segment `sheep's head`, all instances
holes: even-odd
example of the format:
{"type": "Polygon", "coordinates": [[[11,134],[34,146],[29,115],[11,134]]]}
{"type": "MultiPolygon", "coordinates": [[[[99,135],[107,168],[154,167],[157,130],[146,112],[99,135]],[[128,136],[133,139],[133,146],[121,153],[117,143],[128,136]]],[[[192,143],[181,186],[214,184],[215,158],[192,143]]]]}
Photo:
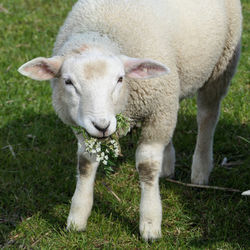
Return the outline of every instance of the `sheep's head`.
{"type": "Polygon", "coordinates": [[[26,63],[19,68],[19,72],[24,75],[36,80],[52,80],[53,98],[53,105],[60,118],[67,124],[73,126],[81,126],[91,135],[97,137],[107,137],[116,131],[116,114],[120,113],[126,106],[128,93],[127,78],[133,78],[142,79],[156,77],[168,73],[169,70],[162,64],[149,59],[138,59],[125,56],[112,56],[94,52],[87,52],[63,57],[57,56],[50,58],[44,58],[40,57],[32,60],[26,63]]]}

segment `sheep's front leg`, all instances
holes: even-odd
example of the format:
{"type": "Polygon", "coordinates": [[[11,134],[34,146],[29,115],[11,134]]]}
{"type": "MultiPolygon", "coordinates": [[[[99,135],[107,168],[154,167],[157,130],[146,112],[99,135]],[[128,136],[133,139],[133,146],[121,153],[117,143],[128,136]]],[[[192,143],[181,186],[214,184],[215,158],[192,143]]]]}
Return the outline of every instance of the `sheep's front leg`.
{"type": "Polygon", "coordinates": [[[86,153],[80,152],[78,150],[78,168],[77,183],[74,195],[73,196],[69,215],[67,221],[67,229],[72,229],[80,231],[85,230],[87,223],[88,218],[91,212],[92,207],[93,203],[93,194],[94,182],[97,168],[98,164],[95,160],[90,158],[86,153]]]}
{"type": "Polygon", "coordinates": [[[158,143],[151,143],[149,144],[140,144],[137,149],[136,156],[136,166],[139,173],[141,188],[140,218],[140,232],[143,239],[147,241],[155,239],[161,237],[161,230],[162,210],[159,189],[159,176],[161,169],[164,147],[165,145],[158,143]]]}

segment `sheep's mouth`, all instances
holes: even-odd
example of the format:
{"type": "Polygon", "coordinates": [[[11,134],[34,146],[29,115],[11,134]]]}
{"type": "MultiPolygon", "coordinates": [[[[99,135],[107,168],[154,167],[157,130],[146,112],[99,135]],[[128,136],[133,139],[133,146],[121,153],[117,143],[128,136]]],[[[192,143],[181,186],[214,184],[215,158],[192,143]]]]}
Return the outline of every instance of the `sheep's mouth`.
{"type": "Polygon", "coordinates": [[[115,137],[119,138],[126,135],[130,130],[131,125],[130,122],[131,120],[123,115],[121,114],[117,114],[116,117],[116,127],[114,128],[108,129],[104,131],[100,131],[101,129],[98,130],[93,132],[92,129],[88,130],[89,129],[82,126],[72,126],[72,129],[78,134],[82,134],[85,139],[90,139],[92,138],[105,141],[106,140],[115,136],[115,137]]]}
{"type": "Polygon", "coordinates": [[[86,140],[86,138],[90,139],[88,138],[93,138],[97,139],[101,141],[104,141],[110,138],[110,136],[114,133],[107,135],[104,134],[99,136],[99,135],[89,133],[84,127],[80,126],[71,126],[74,131],[79,135],[81,134],[86,140]]]}
{"type": "Polygon", "coordinates": [[[110,135],[106,136],[105,135],[101,137],[94,135],[92,135],[90,136],[99,140],[104,141],[110,137],[110,135]]]}
{"type": "Polygon", "coordinates": [[[116,131],[112,132],[110,131],[106,131],[104,132],[98,131],[98,133],[89,133],[87,132],[89,131],[85,130],[89,137],[98,139],[99,140],[104,140],[112,136],[113,133],[116,133],[116,131]]]}

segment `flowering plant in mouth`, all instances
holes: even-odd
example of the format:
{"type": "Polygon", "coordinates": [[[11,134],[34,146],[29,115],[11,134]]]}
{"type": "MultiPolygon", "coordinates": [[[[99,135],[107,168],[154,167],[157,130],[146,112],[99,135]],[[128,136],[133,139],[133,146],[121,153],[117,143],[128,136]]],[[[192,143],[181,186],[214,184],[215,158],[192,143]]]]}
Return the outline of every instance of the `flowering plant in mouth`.
{"type": "Polygon", "coordinates": [[[96,159],[96,161],[100,163],[100,165],[104,170],[106,174],[108,174],[113,171],[112,166],[116,165],[115,164],[114,161],[120,154],[121,156],[121,148],[119,142],[119,138],[126,135],[129,132],[130,128],[130,119],[121,114],[117,114],[119,115],[116,115],[117,124],[117,128],[115,133],[110,136],[106,138],[96,138],[89,135],[85,129],[81,127],[72,127],[73,130],[78,134],[82,134],[84,138],[85,150],[91,155],[95,155],[96,159]]]}

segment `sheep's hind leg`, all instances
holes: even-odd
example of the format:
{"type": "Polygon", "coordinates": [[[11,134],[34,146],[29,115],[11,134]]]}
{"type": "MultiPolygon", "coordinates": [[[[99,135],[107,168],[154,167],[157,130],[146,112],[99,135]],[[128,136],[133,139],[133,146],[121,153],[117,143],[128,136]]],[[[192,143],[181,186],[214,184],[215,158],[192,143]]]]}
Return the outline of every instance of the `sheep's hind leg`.
{"type": "Polygon", "coordinates": [[[212,101],[208,101],[210,100],[205,98],[208,96],[205,96],[207,91],[204,89],[198,92],[197,102],[198,106],[197,120],[198,124],[198,133],[196,145],[195,150],[193,157],[192,169],[191,180],[192,183],[197,184],[204,185],[208,183],[210,173],[213,167],[213,141],[214,133],[217,122],[219,116],[220,102],[220,98],[215,99],[212,101]]]}
{"type": "Polygon", "coordinates": [[[174,178],[175,166],[175,150],[172,141],[170,141],[168,145],[165,147],[163,155],[163,161],[161,170],[160,177],[163,177],[174,178]]]}
{"type": "Polygon", "coordinates": [[[198,133],[195,151],[193,157],[191,180],[192,183],[199,184],[203,185],[208,183],[209,177],[213,167],[213,139],[216,125],[219,117],[220,109],[220,105],[223,97],[226,95],[228,87],[236,69],[239,58],[240,52],[240,41],[237,47],[236,47],[232,58],[228,63],[227,67],[224,71],[220,67],[224,62],[224,58],[221,59],[221,62],[215,70],[210,80],[198,91],[197,102],[198,110],[197,115],[198,129],[198,133]]]}
{"type": "Polygon", "coordinates": [[[79,231],[85,230],[87,223],[88,218],[91,212],[92,207],[93,203],[93,193],[94,183],[96,172],[98,165],[98,163],[92,159],[82,152],[78,154],[78,168],[77,183],[76,187],[75,192],[72,199],[70,211],[67,221],[67,229],[71,229],[79,231]]]}
{"type": "Polygon", "coordinates": [[[163,155],[164,145],[159,143],[151,143],[145,144],[143,143],[138,146],[136,154],[136,166],[139,173],[141,188],[140,218],[140,232],[143,239],[147,241],[155,239],[161,237],[161,227],[162,213],[162,209],[159,190],[159,176],[161,169],[163,155]]]}

